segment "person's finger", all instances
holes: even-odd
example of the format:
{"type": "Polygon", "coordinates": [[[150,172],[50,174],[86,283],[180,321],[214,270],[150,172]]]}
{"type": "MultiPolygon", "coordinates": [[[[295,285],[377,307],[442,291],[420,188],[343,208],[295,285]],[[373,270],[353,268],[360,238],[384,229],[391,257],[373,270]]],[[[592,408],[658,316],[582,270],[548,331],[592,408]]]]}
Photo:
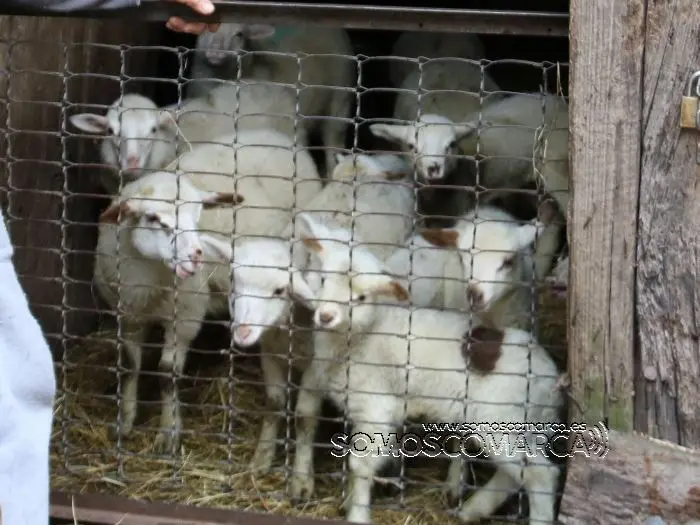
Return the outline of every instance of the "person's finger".
{"type": "Polygon", "coordinates": [[[174,0],[178,2],[186,5],[195,11],[203,15],[208,15],[214,12],[215,8],[213,3],[209,0],[174,0]]]}
{"type": "MultiPolygon", "coordinates": [[[[167,28],[173,31],[199,35],[206,31],[210,26],[201,22],[187,22],[179,17],[171,17],[166,24],[167,28]]],[[[217,24],[212,24],[213,26],[217,24]]]]}

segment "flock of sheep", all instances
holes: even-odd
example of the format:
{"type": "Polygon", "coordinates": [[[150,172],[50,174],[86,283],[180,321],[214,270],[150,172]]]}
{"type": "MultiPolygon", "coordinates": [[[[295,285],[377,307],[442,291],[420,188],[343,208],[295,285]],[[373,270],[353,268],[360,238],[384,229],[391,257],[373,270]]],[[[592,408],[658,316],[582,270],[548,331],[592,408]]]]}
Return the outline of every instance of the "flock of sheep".
{"type": "MultiPolygon", "coordinates": [[[[115,169],[102,182],[115,198],[101,215],[94,278],[103,299],[122,312],[122,333],[133,368],[124,385],[120,416],[122,435],[130,434],[137,414],[137,384],[146,329],[152,321],[164,325],[165,337],[159,371],[182,374],[189,347],[208,313],[231,313],[236,346],[260,345],[262,369],[270,411],[264,417],[251,469],[264,473],[272,467],[280,418],[286,406],[288,367],[302,374],[296,417],[297,446],[292,483],[293,498],[308,497],[314,490],[312,447],[323,391],[353,422],[353,432],[391,432],[407,418],[423,417],[444,422],[559,422],[564,399],[555,385],[558,373],[552,357],[537,343],[529,323],[534,291],[523,283],[550,278],[568,199],[568,105],[561,97],[541,94],[477,95],[500,90],[475,62],[456,60],[392,63],[391,84],[406,90],[397,96],[393,117],[409,123],[371,125],[372,134],[400,145],[406,154],[343,154],[357,76],[349,38],[343,29],[315,28],[311,31],[258,25],[224,24],[218,33],[199,36],[192,80],[183,105],[160,108],[141,94],[124,94],[103,115],[87,113],[70,117],[77,129],[102,136],[101,157],[115,169]],[[538,219],[520,223],[499,201],[502,191],[537,181],[552,197],[538,219]],[[322,170],[304,147],[317,129],[327,150],[322,170]],[[494,190],[476,200],[477,166],[466,156],[479,153],[491,159],[480,166],[478,184],[494,190]],[[451,220],[451,227],[419,222],[423,216],[437,213],[451,220]],[[422,95],[419,118],[415,90],[419,86],[426,90],[451,90],[422,95]],[[281,52],[323,54],[298,61],[281,52]],[[542,163],[531,161],[543,143],[542,163]],[[297,90],[300,62],[302,83],[314,86],[297,90]],[[295,115],[336,118],[294,120],[295,115]],[[272,51],[265,57],[240,51],[272,51]],[[416,197],[415,185],[427,186],[416,197]]],[[[491,453],[497,474],[463,504],[458,514],[466,523],[490,516],[512,491],[524,486],[528,492],[531,523],[554,523],[557,470],[543,453],[525,463],[491,453]]],[[[406,32],[395,43],[394,56],[483,58],[482,45],[476,36],[406,32]]],[[[370,493],[374,476],[388,458],[349,456],[351,491],[345,504],[349,521],[370,524],[370,493]]],[[[157,449],[177,448],[182,427],[178,398],[170,378],[162,382],[162,407],[157,449]]],[[[463,458],[453,459],[447,482],[448,491],[459,497],[463,458]]],[[[563,260],[554,270],[565,276],[568,261],[563,260]]]]}

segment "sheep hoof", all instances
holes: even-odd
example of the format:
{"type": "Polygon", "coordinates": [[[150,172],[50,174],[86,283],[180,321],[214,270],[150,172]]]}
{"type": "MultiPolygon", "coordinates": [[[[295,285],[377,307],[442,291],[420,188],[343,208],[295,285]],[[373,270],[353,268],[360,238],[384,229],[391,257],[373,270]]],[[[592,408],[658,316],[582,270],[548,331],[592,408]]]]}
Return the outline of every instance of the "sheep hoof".
{"type": "Polygon", "coordinates": [[[461,498],[461,491],[451,486],[446,488],[444,492],[447,502],[448,508],[457,508],[460,502],[461,498]]]}
{"type": "Polygon", "coordinates": [[[270,472],[272,465],[272,457],[268,450],[260,451],[256,451],[249,465],[249,469],[253,474],[258,475],[264,475],[270,472]]]}
{"type": "Polygon", "coordinates": [[[155,438],[153,447],[155,452],[161,454],[169,453],[179,448],[179,436],[175,434],[170,430],[161,430],[155,438]]]}
{"type": "Polygon", "coordinates": [[[314,491],[314,480],[313,476],[307,475],[295,475],[291,481],[291,499],[294,504],[310,499],[314,491]]]}

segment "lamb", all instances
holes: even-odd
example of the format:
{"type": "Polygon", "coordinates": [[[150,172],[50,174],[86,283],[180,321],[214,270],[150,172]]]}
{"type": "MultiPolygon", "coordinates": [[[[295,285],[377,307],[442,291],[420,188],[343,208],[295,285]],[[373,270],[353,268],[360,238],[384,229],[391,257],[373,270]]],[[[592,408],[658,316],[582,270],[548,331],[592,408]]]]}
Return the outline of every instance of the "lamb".
{"type": "Polygon", "coordinates": [[[219,87],[202,97],[187,100],[178,112],[176,105],[160,108],[149,98],[139,94],[127,94],[115,101],[104,116],[93,113],[84,113],[71,116],[69,120],[75,126],[83,131],[103,136],[100,148],[101,161],[114,170],[102,178],[102,184],[111,195],[119,191],[119,173],[115,170],[123,170],[125,182],[132,181],[147,170],[162,169],[175,159],[177,155],[192,148],[192,144],[216,142],[219,136],[245,129],[271,129],[295,138],[299,146],[307,145],[306,127],[301,126],[296,130],[293,120],[296,110],[294,88],[259,83],[241,82],[219,87]],[[238,118],[232,118],[233,111],[238,118]]]}
{"type": "MultiPolygon", "coordinates": [[[[433,57],[442,52],[457,55],[452,58],[432,58],[419,69],[415,68],[399,81],[394,77],[394,84],[402,90],[397,96],[392,118],[422,124],[432,129],[436,137],[424,132],[417,145],[415,124],[402,125],[372,124],[369,130],[376,136],[398,144],[411,153],[418,149],[420,154],[434,156],[452,155],[456,150],[452,140],[442,143],[442,135],[451,132],[449,123],[461,121],[482,108],[480,93],[498,91],[499,87],[493,79],[474,62],[475,54],[481,54],[480,43],[476,37],[470,38],[463,35],[442,35],[434,34],[428,37],[424,46],[418,44],[414,52],[410,53],[410,36],[401,37],[396,43],[397,53],[414,55],[425,51],[433,57]],[[425,148],[426,137],[431,145],[435,143],[434,148],[425,148]]],[[[416,179],[421,183],[440,180],[448,174],[449,169],[443,169],[444,164],[429,158],[416,163],[416,179]]],[[[396,64],[392,74],[396,77],[406,64],[396,64]]],[[[499,97],[496,93],[487,97],[493,101],[499,97]]]]}
{"type": "MultiPolygon", "coordinates": [[[[235,181],[235,186],[246,196],[247,204],[256,205],[259,209],[239,210],[237,216],[237,232],[247,234],[278,233],[292,219],[294,207],[304,207],[321,191],[322,185],[317,168],[309,152],[305,150],[294,151],[292,138],[282,133],[267,129],[246,129],[235,133],[219,136],[216,144],[203,144],[181,155],[174,164],[189,175],[197,186],[210,190],[229,181],[235,181]],[[254,195],[260,195],[263,201],[253,201],[254,195]],[[243,215],[251,217],[242,225],[243,215]]],[[[224,230],[229,236],[234,230],[224,230]]]]}
{"type": "MultiPolygon", "coordinates": [[[[278,356],[288,354],[289,344],[284,331],[289,314],[292,298],[296,298],[300,310],[313,304],[315,290],[320,287],[321,276],[307,265],[307,253],[292,242],[296,222],[297,230],[325,228],[326,236],[348,243],[354,235],[356,241],[397,244],[403,242],[412,226],[413,194],[408,186],[386,180],[409,175],[410,169],[397,158],[358,156],[357,162],[341,154],[332,179],[323,190],[304,206],[296,221],[289,222],[278,238],[237,238],[232,252],[229,243],[217,242],[216,238],[202,237],[209,255],[220,260],[234,262],[232,271],[234,280],[231,314],[235,327],[232,340],[240,347],[249,347],[261,342],[261,361],[268,402],[279,413],[286,405],[286,388],[275,385],[283,384],[289,372],[287,362],[278,356]],[[364,183],[355,190],[345,179],[350,175],[364,183]],[[352,224],[354,208],[369,217],[356,217],[353,229],[352,224]],[[382,213],[381,224],[377,225],[377,215],[382,213]],[[357,206],[352,195],[357,191],[357,206]],[[395,215],[387,214],[389,208],[395,215]]],[[[271,414],[265,418],[250,468],[255,472],[268,472],[272,464],[275,448],[272,439],[278,434],[279,422],[278,414],[271,414]]],[[[294,366],[298,371],[307,367],[303,358],[311,354],[306,337],[297,332],[293,346],[294,366]]],[[[384,255],[390,253],[392,246],[378,244],[368,249],[384,255]]],[[[310,327],[310,319],[300,325],[310,327]]]]}
{"type": "MultiPolygon", "coordinates": [[[[313,324],[320,329],[313,334],[314,357],[303,376],[296,408],[297,446],[291,489],[294,499],[310,496],[314,488],[312,446],[322,399],[317,393],[322,390],[351,419],[354,434],[381,435],[390,443],[375,442],[381,454],[349,454],[350,485],[349,496],[345,503],[348,522],[371,523],[370,505],[373,480],[396,442],[391,436],[396,424],[407,418],[427,415],[435,420],[458,423],[513,422],[560,422],[559,413],[564,403],[563,394],[554,388],[558,374],[554,363],[529,332],[513,328],[494,330],[482,326],[477,317],[427,308],[412,311],[400,303],[409,300],[409,294],[400,282],[388,274],[380,261],[363,247],[341,247],[319,238],[304,236],[304,243],[320,261],[327,277],[318,295],[313,324]],[[461,341],[465,334],[483,341],[465,347],[461,341]],[[446,399],[436,399],[435,392],[445,392],[446,399]],[[525,400],[533,405],[523,409],[525,400]]],[[[557,471],[540,449],[522,467],[506,455],[498,453],[494,445],[509,434],[484,433],[480,431],[474,433],[496,464],[497,472],[488,483],[460,507],[459,516],[464,522],[474,522],[491,515],[510,494],[524,484],[529,496],[531,524],[554,523],[557,471]]],[[[524,433],[528,443],[534,445],[534,435],[524,433]]]]}
{"type": "MultiPolygon", "coordinates": [[[[165,330],[165,339],[158,370],[169,376],[183,372],[189,346],[198,333],[207,312],[216,310],[216,302],[211,300],[211,286],[204,267],[202,246],[196,230],[204,209],[242,203],[243,197],[231,192],[218,192],[199,189],[186,177],[164,172],[154,172],[125,185],[111,204],[100,216],[99,235],[96,251],[94,281],[99,292],[111,307],[123,312],[121,320],[126,350],[133,367],[125,381],[120,408],[120,434],[125,437],[131,432],[137,413],[137,388],[142,359],[142,348],[149,323],[161,323],[165,330]],[[186,320],[178,319],[177,312],[186,312],[186,320]]],[[[156,450],[171,450],[177,446],[182,423],[175,385],[170,376],[161,381],[162,410],[160,420],[160,430],[155,441],[156,450]]]]}
{"type": "MultiPolygon", "coordinates": [[[[493,206],[481,206],[462,217],[454,228],[445,229],[433,228],[422,229],[418,234],[424,242],[448,250],[444,253],[432,252],[419,259],[420,276],[433,277],[442,272],[443,281],[439,287],[425,283],[418,297],[427,299],[431,292],[438,292],[433,302],[426,302],[420,305],[465,309],[479,314],[483,321],[493,327],[511,327],[532,330],[531,315],[535,294],[532,285],[535,279],[542,281],[552,266],[558,241],[559,225],[552,222],[556,209],[552,204],[545,205],[540,219],[518,225],[514,217],[504,210],[493,206]],[[537,250],[533,253],[532,246],[535,241],[537,250]]],[[[400,268],[403,274],[407,273],[407,253],[397,252],[386,264],[393,270],[400,268]]]]}
{"type": "Polygon", "coordinates": [[[402,125],[375,124],[370,127],[373,134],[399,144],[412,153],[420,178],[431,181],[440,181],[450,172],[456,161],[454,155],[457,151],[469,156],[479,153],[491,158],[481,165],[481,175],[479,183],[490,188],[508,188],[519,187],[527,181],[537,180],[533,159],[538,140],[544,140],[541,176],[545,188],[557,201],[563,213],[568,213],[568,105],[562,98],[554,95],[519,94],[500,100],[491,102],[480,110],[476,109],[470,114],[462,115],[460,119],[443,115],[427,114],[414,123],[402,125]],[[538,134],[537,128],[543,128],[538,134]]]}
{"type": "MultiPolygon", "coordinates": [[[[305,86],[299,94],[299,114],[311,117],[326,117],[322,120],[312,120],[308,123],[321,131],[323,145],[326,150],[325,169],[329,174],[334,167],[334,148],[341,149],[345,146],[347,121],[352,108],[357,68],[350,39],[345,29],[316,27],[311,32],[302,27],[277,27],[261,24],[224,23],[216,33],[198,36],[193,76],[210,74],[207,66],[214,66],[219,70],[216,74],[225,80],[236,78],[237,62],[240,57],[240,77],[253,78],[295,86],[301,84],[305,86]],[[202,62],[209,64],[201,67],[202,62]]],[[[209,89],[203,86],[194,90],[209,89]]]]}

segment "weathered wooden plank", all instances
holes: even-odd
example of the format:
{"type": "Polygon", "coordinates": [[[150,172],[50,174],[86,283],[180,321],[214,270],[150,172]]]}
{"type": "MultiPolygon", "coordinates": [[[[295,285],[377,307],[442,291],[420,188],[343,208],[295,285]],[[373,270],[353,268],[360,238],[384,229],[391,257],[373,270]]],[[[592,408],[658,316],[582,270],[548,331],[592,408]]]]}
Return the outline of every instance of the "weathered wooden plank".
{"type": "Polygon", "coordinates": [[[592,423],[607,418],[610,426],[622,430],[631,429],[633,420],[634,261],[640,150],[639,135],[641,69],[643,45],[644,0],[610,0],[603,2],[571,0],[571,55],[570,156],[573,198],[569,212],[571,259],[571,287],[569,291],[569,363],[574,397],[585,413],[579,415],[575,405],[573,420],[583,419],[592,423]]]}
{"type": "Polygon", "coordinates": [[[565,493],[562,498],[559,522],[565,525],[616,525],[643,524],[650,515],[658,515],[669,525],[683,523],[693,519],[700,519],[700,452],[671,444],[636,433],[622,433],[613,430],[609,432],[608,453],[604,458],[592,458],[579,454],[570,460],[565,493]]]}
{"type": "MultiPolygon", "coordinates": [[[[92,258],[87,251],[94,249],[97,229],[81,225],[95,220],[99,202],[83,195],[99,193],[96,170],[67,166],[65,160],[76,162],[97,162],[94,148],[79,147],[61,131],[72,131],[66,121],[71,103],[110,104],[120,93],[119,77],[122,54],[118,47],[100,48],[79,43],[130,44],[156,43],[158,35],[152,31],[153,25],[131,20],[95,20],[0,16],[1,52],[7,69],[0,91],[4,100],[0,124],[6,133],[0,148],[0,157],[6,158],[0,177],[0,187],[11,191],[0,191],[11,237],[16,249],[14,261],[33,310],[52,346],[57,347],[65,335],[77,335],[93,328],[95,319],[86,310],[96,308],[91,288],[92,258]],[[83,76],[85,72],[118,75],[113,80],[83,76]]],[[[135,74],[154,67],[142,58],[130,63],[128,73],[135,74]]]]}
{"type": "Polygon", "coordinates": [[[700,4],[695,0],[675,0],[671,2],[649,2],[646,27],[641,179],[636,310],[638,319],[640,364],[636,379],[635,429],[685,446],[700,448],[700,290],[698,286],[700,279],[700,168],[696,163],[698,132],[680,129],[679,118],[681,99],[689,76],[700,67],[700,4]]]}

